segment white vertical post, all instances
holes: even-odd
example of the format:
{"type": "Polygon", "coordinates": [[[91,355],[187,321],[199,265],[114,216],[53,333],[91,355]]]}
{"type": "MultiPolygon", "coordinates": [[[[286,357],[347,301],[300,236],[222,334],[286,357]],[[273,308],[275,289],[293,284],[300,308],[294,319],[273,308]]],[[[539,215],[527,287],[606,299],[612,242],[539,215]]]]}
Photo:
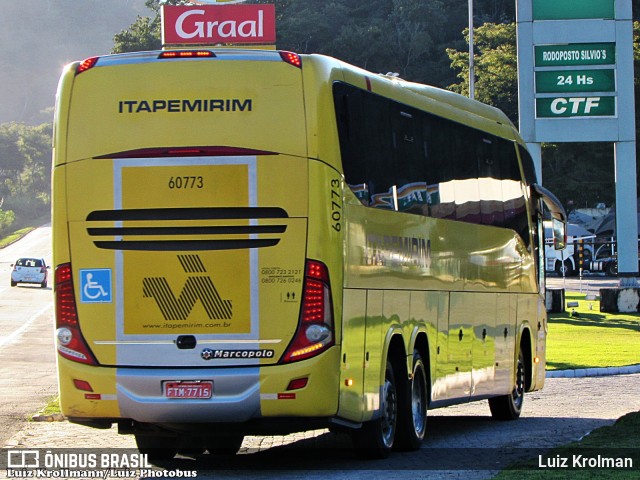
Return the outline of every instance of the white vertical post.
{"type": "Polygon", "coordinates": [[[527,147],[532,158],[536,172],[537,182],[541,185],[543,184],[542,179],[542,162],[541,143],[526,143],[527,147]]]}
{"type": "Polygon", "coordinates": [[[468,0],[468,13],[469,21],[468,19],[469,29],[469,98],[474,99],[475,97],[475,84],[474,61],[474,47],[473,24],[473,0],[468,0]]]}
{"type": "MultiPolygon", "coordinates": [[[[616,208],[616,230],[618,257],[618,273],[621,285],[628,283],[625,277],[636,277],[638,273],[638,233],[637,210],[636,175],[635,142],[614,142],[615,162],[616,208]]],[[[636,284],[634,278],[630,283],[636,284]]]]}

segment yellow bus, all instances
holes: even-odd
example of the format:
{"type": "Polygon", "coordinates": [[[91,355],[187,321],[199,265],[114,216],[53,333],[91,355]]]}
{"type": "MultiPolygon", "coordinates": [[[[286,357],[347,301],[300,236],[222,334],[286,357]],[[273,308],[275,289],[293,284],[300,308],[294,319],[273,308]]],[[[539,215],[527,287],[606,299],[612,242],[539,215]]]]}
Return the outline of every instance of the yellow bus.
{"type": "Polygon", "coordinates": [[[72,422],[103,428],[117,423],[120,433],[134,434],[140,450],[160,458],[184,450],[236,452],[247,434],[283,433],[320,428],[349,431],[358,453],[383,458],[393,449],[418,449],[425,435],[428,409],[487,398],[494,418],[513,419],[519,417],[525,392],[542,388],[545,376],[544,240],[542,230],[543,200],[560,222],[565,212],[554,196],[537,184],[532,161],[512,123],[499,110],[442,90],[364,71],[329,57],[278,51],[206,49],[147,52],[94,57],[66,67],[57,94],[53,170],[53,229],[59,390],[63,414],[72,422]]]}

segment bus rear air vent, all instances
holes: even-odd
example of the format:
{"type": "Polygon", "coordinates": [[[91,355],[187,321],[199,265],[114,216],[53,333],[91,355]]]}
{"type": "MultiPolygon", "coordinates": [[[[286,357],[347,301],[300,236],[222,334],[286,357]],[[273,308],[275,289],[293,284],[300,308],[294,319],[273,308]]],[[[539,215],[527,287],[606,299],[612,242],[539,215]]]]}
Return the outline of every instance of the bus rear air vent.
{"type": "Polygon", "coordinates": [[[289,218],[286,211],[277,207],[215,207],[213,208],[167,208],[145,209],[101,210],[91,212],[87,217],[88,226],[87,231],[92,238],[95,246],[102,249],[117,250],[160,251],[191,251],[241,249],[270,247],[278,244],[280,240],[279,234],[286,232],[287,225],[276,221],[289,218]],[[116,225],[104,225],[114,221],[116,225]]]}

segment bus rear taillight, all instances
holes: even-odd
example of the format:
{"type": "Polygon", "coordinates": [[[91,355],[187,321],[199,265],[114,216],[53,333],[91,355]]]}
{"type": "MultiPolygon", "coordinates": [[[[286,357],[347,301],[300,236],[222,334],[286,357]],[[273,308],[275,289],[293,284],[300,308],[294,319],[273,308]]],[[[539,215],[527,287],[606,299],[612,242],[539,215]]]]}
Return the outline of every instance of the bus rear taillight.
{"type": "Polygon", "coordinates": [[[165,51],[161,53],[158,57],[160,59],[200,58],[215,57],[215,55],[213,52],[206,50],[191,50],[187,51],[165,51]]]}
{"type": "Polygon", "coordinates": [[[71,265],[68,263],[57,266],[55,273],[55,291],[56,325],[56,343],[59,354],[65,358],[78,362],[93,365],[98,364],[82,336],[79,326],[73,283],[71,265]]]}
{"type": "Polygon", "coordinates": [[[78,66],[76,70],[76,75],[77,75],[86,71],[94,67],[98,61],[99,57],[90,57],[81,62],[78,66]]]}
{"type": "Polygon", "coordinates": [[[332,297],[327,266],[322,263],[312,260],[307,260],[305,274],[300,314],[297,331],[292,341],[284,354],[283,362],[288,363],[309,358],[321,353],[334,344],[335,340],[334,333],[334,322],[332,310],[332,297]]]}
{"type": "Polygon", "coordinates": [[[279,53],[283,61],[284,61],[289,64],[299,68],[303,67],[302,66],[302,61],[300,55],[297,54],[292,52],[284,51],[280,51],[279,53]]]}

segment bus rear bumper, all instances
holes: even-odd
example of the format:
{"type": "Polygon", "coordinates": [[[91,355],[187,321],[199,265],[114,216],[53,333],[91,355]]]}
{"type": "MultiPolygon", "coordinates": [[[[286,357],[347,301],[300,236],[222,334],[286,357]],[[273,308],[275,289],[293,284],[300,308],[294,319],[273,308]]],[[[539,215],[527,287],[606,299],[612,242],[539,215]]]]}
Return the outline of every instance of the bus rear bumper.
{"type": "Polygon", "coordinates": [[[272,417],[333,417],[338,409],[339,349],[335,347],[314,358],[290,364],[238,367],[194,368],[117,368],[88,366],[59,358],[61,402],[63,414],[85,424],[104,421],[127,420],[144,424],[219,423],[240,423],[272,417]],[[168,382],[211,382],[213,392],[209,398],[168,398],[165,389],[168,382]],[[93,387],[91,392],[79,390],[70,379],[81,379],[93,387]],[[288,389],[291,381],[306,377],[307,381],[303,388],[288,389]]]}
{"type": "Polygon", "coordinates": [[[141,422],[150,423],[168,421],[182,423],[221,421],[232,419],[240,423],[260,415],[260,374],[258,366],[251,368],[237,368],[217,369],[213,372],[205,370],[163,369],[158,371],[132,368],[118,369],[117,378],[117,396],[121,416],[141,422]],[[202,399],[166,398],[163,386],[168,382],[199,382],[208,381],[213,383],[213,392],[210,398],[202,399]]]}
{"type": "Polygon", "coordinates": [[[117,370],[117,397],[121,416],[145,423],[152,423],[168,421],[179,423],[194,423],[224,421],[231,419],[238,422],[243,422],[260,415],[260,367],[231,368],[211,370],[187,369],[167,369],[155,370],[131,368],[117,370]],[[210,398],[202,399],[166,398],[163,386],[170,382],[213,382],[213,392],[210,398]]]}

